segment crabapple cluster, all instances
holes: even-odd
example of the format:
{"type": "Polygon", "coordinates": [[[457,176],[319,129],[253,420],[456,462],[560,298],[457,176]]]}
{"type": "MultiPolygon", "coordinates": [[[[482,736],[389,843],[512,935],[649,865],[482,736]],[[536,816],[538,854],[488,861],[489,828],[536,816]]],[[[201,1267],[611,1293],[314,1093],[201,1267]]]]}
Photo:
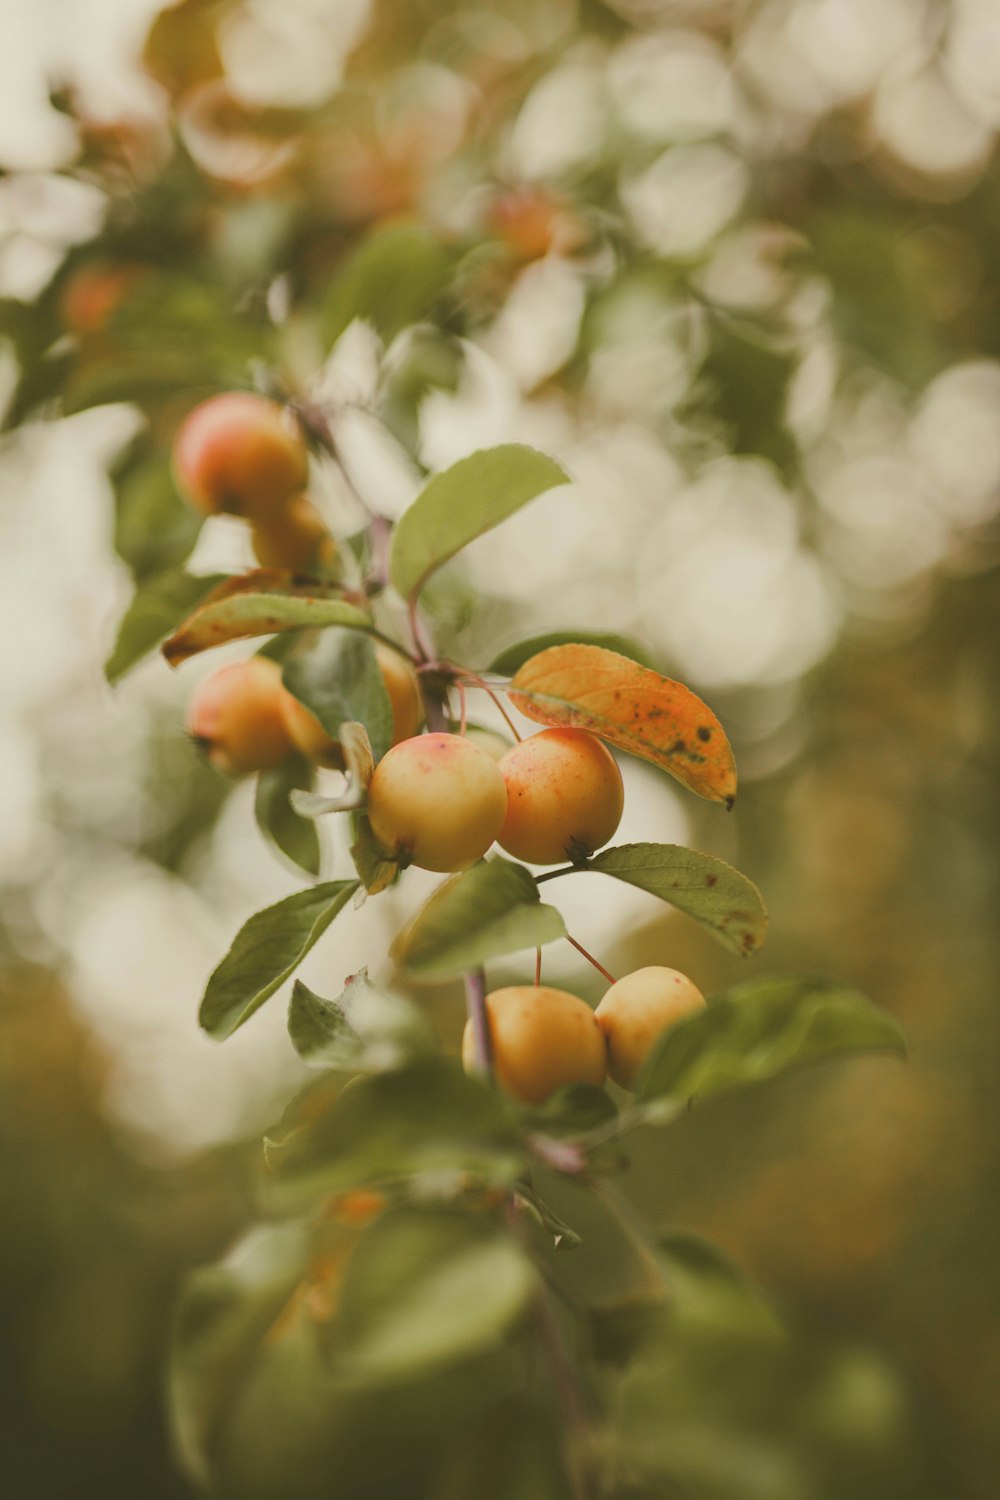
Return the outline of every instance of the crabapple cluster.
{"type": "MultiPolygon", "coordinates": [[[[624,1089],[632,1089],[659,1036],[687,1016],[704,1007],[704,998],[688,977],[669,967],[651,966],[637,970],[612,984],[595,1011],[569,992],[542,986],[512,986],[487,994],[485,1002],[495,1074],[502,1087],[525,1103],[539,1104],[558,1088],[581,1083],[602,1085],[607,1074],[624,1089]]],[[[466,1024],[461,1055],[467,1071],[474,1072],[478,1066],[472,1022],[466,1024]]]]}
{"type": "Polygon", "coordinates": [[[317,510],[304,492],[308,479],[308,455],[303,438],[286,409],[266,398],[250,392],[227,392],[207,399],[188,414],[174,439],[173,469],[178,487],[192,505],[208,515],[222,513],[241,517],[250,524],[253,550],[262,566],[302,572],[320,568],[329,572],[336,563],[336,546],[317,510]]]}

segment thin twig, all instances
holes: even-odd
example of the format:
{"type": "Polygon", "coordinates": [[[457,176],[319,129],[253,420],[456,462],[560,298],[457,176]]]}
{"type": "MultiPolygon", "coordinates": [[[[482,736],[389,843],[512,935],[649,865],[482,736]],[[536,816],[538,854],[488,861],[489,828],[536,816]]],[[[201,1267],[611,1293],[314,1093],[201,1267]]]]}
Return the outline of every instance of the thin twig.
{"type": "Polygon", "coordinates": [[[536,884],[540,883],[572,873],[575,873],[588,868],[587,864],[583,863],[577,865],[573,864],[557,868],[534,876],[536,884]]]}
{"type": "Polygon", "coordinates": [[[536,947],[535,978],[535,988],[539,987],[541,983],[542,955],[542,951],[541,947],[536,947]]]}
{"type": "Polygon", "coordinates": [[[613,984],[616,982],[614,976],[586,949],[576,940],[572,936],[567,933],[566,936],[571,945],[597,969],[609,983],[613,984]]]}

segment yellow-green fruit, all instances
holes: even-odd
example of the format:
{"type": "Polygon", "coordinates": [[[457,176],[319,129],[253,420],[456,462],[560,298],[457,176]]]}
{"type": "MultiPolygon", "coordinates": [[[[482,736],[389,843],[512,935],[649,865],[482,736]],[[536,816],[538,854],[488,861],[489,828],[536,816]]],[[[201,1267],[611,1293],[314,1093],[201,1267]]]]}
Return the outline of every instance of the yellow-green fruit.
{"type": "MultiPolygon", "coordinates": [[[[504,1089],[527,1103],[539,1104],[559,1088],[579,1083],[601,1086],[606,1076],[606,1051],[604,1038],[593,1011],[579,997],[555,988],[524,985],[498,989],[485,998],[496,1077],[504,1089]]],[[[463,1032],[462,1061],[467,1071],[475,1072],[477,1064],[474,1033],[470,1021],[463,1032]]]]}
{"type": "Polygon", "coordinates": [[[705,1008],[705,1000],[701,993],[687,976],[669,967],[647,966],[618,979],[607,991],[594,1013],[606,1039],[608,1055],[608,1071],[613,1080],[626,1089],[632,1089],[640,1071],[655,1044],[664,1031],[695,1011],[705,1008]]]}
{"type": "MultiPolygon", "coordinates": [[[[375,643],[374,652],[391,703],[393,722],[393,745],[413,736],[422,721],[423,707],[416,675],[410,663],[398,653],[380,643],[375,643]]],[[[343,769],[345,762],[339,742],[329,736],[317,718],[299,699],[286,691],[283,707],[288,732],[297,749],[313,762],[330,768],[343,769]]]]}
{"type": "Polygon", "coordinates": [[[457,735],[434,733],[409,738],[392,748],[377,765],[369,787],[367,813],[374,834],[385,849],[422,868],[440,872],[456,871],[472,864],[484,854],[499,834],[506,811],[506,789],[497,765],[486,752],[457,735]]]}
{"type": "Polygon", "coordinates": [[[173,449],[173,466],[178,487],[193,505],[207,513],[226,512],[259,521],[282,510],[291,497],[303,489],[308,475],[308,456],[303,440],[286,411],[275,402],[250,392],[231,392],[208,398],[188,414],[177,433],[173,449]]]}
{"type": "Polygon", "coordinates": [[[305,495],[296,495],[273,514],[254,521],[251,530],[251,540],[255,556],[262,567],[284,569],[304,573],[322,566],[329,573],[337,559],[337,546],[320,514],[305,495]]]}
{"type": "Polygon", "coordinates": [[[227,775],[238,776],[275,767],[285,761],[293,752],[293,744],[287,730],[282,708],[285,691],[277,664],[265,658],[255,657],[222,667],[200,684],[192,697],[187,716],[187,729],[205,751],[212,765],[227,775]]]}
{"type": "Polygon", "coordinates": [[[624,796],[621,774],[614,757],[602,742],[584,730],[551,728],[528,738],[512,747],[499,762],[508,793],[508,811],[498,842],[514,857],[535,864],[554,864],[590,853],[604,845],[615,833],[622,815],[624,796]]]}

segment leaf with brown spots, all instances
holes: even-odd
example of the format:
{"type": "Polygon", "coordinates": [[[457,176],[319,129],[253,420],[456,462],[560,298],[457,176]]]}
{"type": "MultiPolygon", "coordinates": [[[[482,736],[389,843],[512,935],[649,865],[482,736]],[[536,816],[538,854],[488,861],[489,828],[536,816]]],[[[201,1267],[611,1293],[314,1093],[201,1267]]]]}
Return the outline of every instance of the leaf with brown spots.
{"type": "Polygon", "coordinates": [[[261,569],[227,580],[212,592],[160,649],[172,667],[192,656],[232,640],[273,634],[292,629],[315,628],[338,625],[361,629],[372,626],[369,610],[347,600],[341,593],[314,580],[297,582],[295,575],[279,570],[261,569]]]}
{"type": "Polygon", "coordinates": [[[585,728],[619,748],[661,767],[699,795],[732,806],[736,793],[736,768],[730,743],[716,716],[690,689],[611,650],[577,643],[551,647],[523,663],[512,680],[510,694],[513,705],[529,718],[548,726],[585,728]]]}
{"type": "Polygon", "coordinates": [[[725,946],[747,957],[755,953],[763,942],[767,926],[767,913],[759,890],[746,876],[718,858],[679,845],[640,843],[608,848],[594,857],[584,868],[607,874],[657,896],[702,924],[725,946]]]}

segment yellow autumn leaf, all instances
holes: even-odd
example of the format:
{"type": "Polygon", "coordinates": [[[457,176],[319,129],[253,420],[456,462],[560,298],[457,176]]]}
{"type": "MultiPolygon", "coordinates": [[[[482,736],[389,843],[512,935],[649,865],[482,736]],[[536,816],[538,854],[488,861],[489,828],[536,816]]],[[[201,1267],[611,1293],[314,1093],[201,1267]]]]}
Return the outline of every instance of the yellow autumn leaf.
{"type": "Polygon", "coordinates": [[[732,806],[736,793],[736,771],[732,748],[718,718],[689,688],[610,650],[592,645],[568,644],[549,648],[526,661],[511,680],[510,697],[515,707],[528,717],[544,725],[586,729],[619,748],[663,768],[698,795],[732,806]]]}

